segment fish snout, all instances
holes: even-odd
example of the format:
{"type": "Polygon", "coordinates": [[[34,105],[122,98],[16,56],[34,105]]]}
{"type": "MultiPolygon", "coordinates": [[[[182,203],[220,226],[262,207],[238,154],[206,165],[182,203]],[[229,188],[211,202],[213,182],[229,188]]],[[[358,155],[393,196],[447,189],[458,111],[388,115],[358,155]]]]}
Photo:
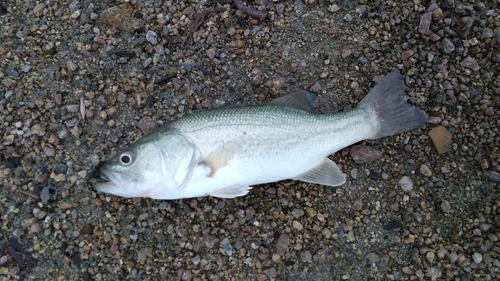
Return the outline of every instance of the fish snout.
{"type": "Polygon", "coordinates": [[[92,179],[96,179],[100,180],[103,179],[102,174],[100,169],[103,165],[105,162],[106,161],[101,161],[95,166],[88,170],[87,179],[88,177],[87,181],[89,181],[92,179]]]}

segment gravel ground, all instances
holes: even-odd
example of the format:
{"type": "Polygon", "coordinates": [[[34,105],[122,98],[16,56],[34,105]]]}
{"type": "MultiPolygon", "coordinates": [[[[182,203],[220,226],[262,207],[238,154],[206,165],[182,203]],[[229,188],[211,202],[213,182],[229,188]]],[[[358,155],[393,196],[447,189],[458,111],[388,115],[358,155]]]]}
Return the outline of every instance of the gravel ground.
{"type": "Polygon", "coordinates": [[[134,0],[125,5],[118,1],[6,1],[0,2],[0,158],[0,280],[500,280],[500,129],[500,1],[492,1],[385,1],[273,1],[267,0],[245,1],[239,9],[229,1],[166,1],[134,0]],[[349,110],[392,68],[400,69],[408,86],[408,99],[428,113],[430,121],[421,129],[347,148],[332,156],[349,179],[338,189],[292,181],[257,186],[247,196],[231,200],[207,198],[166,201],[143,199],[126,199],[95,192],[87,180],[90,169],[115,151],[162,124],[186,114],[226,104],[263,102],[301,88],[318,94],[320,113],[349,110]],[[445,138],[451,132],[451,144],[442,144],[429,133],[434,127],[445,138]]]}

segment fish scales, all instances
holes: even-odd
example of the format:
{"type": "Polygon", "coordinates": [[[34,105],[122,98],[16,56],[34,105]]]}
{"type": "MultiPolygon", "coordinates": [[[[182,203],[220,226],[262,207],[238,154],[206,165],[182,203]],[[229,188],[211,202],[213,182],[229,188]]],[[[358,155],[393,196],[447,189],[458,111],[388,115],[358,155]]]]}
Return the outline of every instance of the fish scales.
{"type": "Polygon", "coordinates": [[[243,109],[238,107],[207,111],[191,115],[173,122],[168,129],[174,128],[191,140],[201,152],[201,158],[206,158],[212,151],[214,147],[219,147],[230,141],[234,141],[242,147],[234,161],[234,170],[244,172],[248,178],[265,182],[288,178],[307,171],[312,163],[319,163],[327,155],[332,154],[342,148],[371,136],[371,123],[366,113],[360,109],[334,115],[325,115],[313,114],[293,108],[286,108],[269,105],[247,107],[243,109]]]}
{"type": "MultiPolygon", "coordinates": [[[[323,155],[327,153],[331,154],[351,144],[370,137],[372,125],[368,115],[363,110],[354,110],[333,115],[327,115],[313,114],[293,108],[286,108],[269,105],[265,106],[251,106],[244,109],[234,108],[206,111],[173,121],[167,130],[173,128],[177,129],[195,143],[205,158],[210,153],[213,147],[217,147],[226,142],[240,138],[242,142],[255,143],[255,150],[248,152],[256,153],[262,150],[266,154],[272,151],[280,152],[284,150],[290,150],[299,149],[304,152],[323,155]]],[[[299,155],[300,151],[295,150],[299,155]]]]}

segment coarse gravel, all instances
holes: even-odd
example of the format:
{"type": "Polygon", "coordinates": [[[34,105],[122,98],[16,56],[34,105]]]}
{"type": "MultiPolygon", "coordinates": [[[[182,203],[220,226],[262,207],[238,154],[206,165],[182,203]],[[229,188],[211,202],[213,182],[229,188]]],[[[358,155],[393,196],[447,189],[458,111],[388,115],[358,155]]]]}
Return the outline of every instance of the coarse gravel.
{"type": "Polygon", "coordinates": [[[275,1],[267,0],[245,1],[178,1],[12,1],[0,1],[0,280],[395,280],[500,280],[500,1],[466,1],[345,1],[315,0],[275,1]],[[156,127],[187,114],[229,104],[257,104],[303,88],[319,95],[318,111],[322,113],[345,111],[355,106],[376,82],[396,67],[401,70],[408,88],[408,100],[428,113],[430,121],[420,129],[343,149],[332,156],[347,176],[346,184],[335,189],[291,180],[257,186],[246,196],[229,200],[210,197],[167,201],[135,198],[127,199],[96,192],[90,179],[92,167],[156,127]],[[440,125],[453,135],[448,149],[437,151],[427,132],[440,125]]]}

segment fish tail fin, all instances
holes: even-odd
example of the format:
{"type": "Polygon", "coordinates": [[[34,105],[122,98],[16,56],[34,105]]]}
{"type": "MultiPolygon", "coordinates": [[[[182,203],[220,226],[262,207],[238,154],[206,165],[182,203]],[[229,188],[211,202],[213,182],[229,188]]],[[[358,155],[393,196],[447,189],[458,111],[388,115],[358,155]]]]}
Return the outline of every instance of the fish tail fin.
{"type": "Polygon", "coordinates": [[[404,84],[400,71],[396,69],[384,77],[382,81],[375,86],[359,104],[358,107],[364,109],[370,114],[374,115],[377,121],[374,130],[374,135],[371,139],[376,139],[397,134],[403,132],[418,128],[424,125],[427,121],[426,113],[418,108],[407,103],[403,93],[408,89],[404,84]]]}

